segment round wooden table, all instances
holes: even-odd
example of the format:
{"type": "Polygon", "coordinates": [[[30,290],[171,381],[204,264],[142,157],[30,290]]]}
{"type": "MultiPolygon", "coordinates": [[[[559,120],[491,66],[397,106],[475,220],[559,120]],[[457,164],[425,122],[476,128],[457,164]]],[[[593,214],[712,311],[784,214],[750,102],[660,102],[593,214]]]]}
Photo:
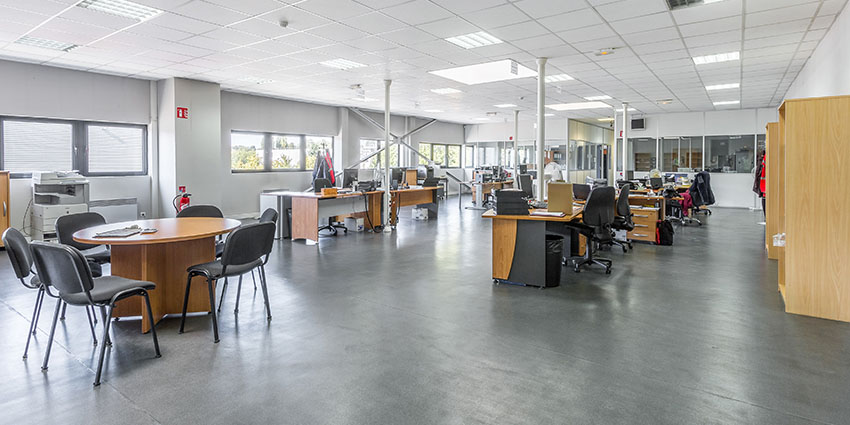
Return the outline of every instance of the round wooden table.
{"type": "MultiPolygon", "coordinates": [[[[72,234],[75,241],[91,244],[111,245],[111,275],[157,283],[156,289],[149,292],[154,322],[158,322],[167,314],[181,314],[187,276],[187,267],[215,260],[215,237],[230,232],[241,224],[238,220],[219,218],[168,218],[164,219],[142,220],[108,224],[84,229],[72,234]],[[96,234],[104,231],[123,228],[131,225],[137,225],[143,229],[148,228],[158,229],[156,233],[138,234],[124,238],[97,238],[96,234]]],[[[113,317],[142,316],[142,332],[148,332],[150,327],[143,299],[139,296],[118,302],[113,312],[113,317]]],[[[209,298],[204,291],[195,291],[189,299],[188,312],[211,311],[209,298]]]]}

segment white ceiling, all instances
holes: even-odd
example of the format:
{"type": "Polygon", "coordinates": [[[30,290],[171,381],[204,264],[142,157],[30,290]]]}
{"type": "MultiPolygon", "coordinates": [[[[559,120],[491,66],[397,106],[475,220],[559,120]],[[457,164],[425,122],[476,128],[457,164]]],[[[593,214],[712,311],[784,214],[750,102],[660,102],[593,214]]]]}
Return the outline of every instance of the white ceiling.
{"type": "MultiPolygon", "coordinates": [[[[513,112],[492,105],[508,103],[517,104],[533,118],[536,100],[536,78],[467,86],[429,74],[432,70],[510,58],[536,70],[535,57],[549,57],[547,75],[567,73],[576,80],[547,85],[547,103],[582,102],[586,96],[609,95],[611,106],[626,100],[642,114],[776,106],[847,0],[729,0],[670,11],[662,0],[134,0],[167,12],[143,23],[73,6],[79,0],[0,0],[0,58],[147,79],[183,77],[221,83],[223,89],[318,102],[381,109],[384,104],[355,101],[352,85],[361,84],[368,98],[383,99],[384,78],[392,79],[392,112],[479,124],[488,112],[498,111],[492,122],[512,118],[513,112]],[[505,41],[501,44],[466,50],[442,39],[483,30],[505,41]],[[27,32],[29,36],[82,45],[66,53],[12,43],[27,32]],[[741,50],[741,61],[695,66],[690,57],[741,50]],[[338,57],[368,65],[342,72],[318,63],[338,57]],[[740,83],[740,89],[706,92],[705,85],[740,83]],[[442,96],[429,90],[448,87],[458,88],[464,93],[442,96]],[[741,100],[740,105],[714,107],[713,101],[741,100]],[[613,55],[595,56],[597,49],[617,47],[613,55]],[[658,105],[655,100],[673,98],[670,105],[658,105]],[[288,28],[278,25],[279,20],[288,20],[288,28]],[[257,79],[273,81],[256,84],[257,79]]],[[[549,113],[578,118],[611,116],[610,109],[549,113]]]]}

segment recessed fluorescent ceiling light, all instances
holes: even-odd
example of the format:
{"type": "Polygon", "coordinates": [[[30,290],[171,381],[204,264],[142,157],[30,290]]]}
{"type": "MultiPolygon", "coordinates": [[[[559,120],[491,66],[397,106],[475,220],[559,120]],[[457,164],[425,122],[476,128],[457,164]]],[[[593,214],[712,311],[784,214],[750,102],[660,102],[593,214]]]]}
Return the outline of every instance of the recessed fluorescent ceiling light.
{"type": "Polygon", "coordinates": [[[595,101],[606,100],[611,99],[611,96],[605,95],[598,95],[600,96],[595,96],[585,97],[586,100],[591,101],[595,101]]]}
{"type": "Polygon", "coordinates": [[[346,70],[356,68],[365,67],[366,65],[359,63],[340,58],[334,59],[321,62],[319,63],[324,66],[342,70],[346,70]]]}
{"type": "Polygon", "coordinates": [[[350,99],[353,100],[363,102],[376,102],[380,100],[380,99],[365,97],[355,97],[350,99]]]}
{"type": "Polygon", "coordinates": [[[740,101],[736,100],[732,100],[734,101],[724,101],[714,102],[713,104],[716,106],[731,105],[735,105],[740,103],[740,101]]]}
{"type": "Polygon", "coordinates": [[[719,2],[726,1],[724,0],[704,0],[703,3],[706,4],[718,3],[719,2]]]}
{"type": "Polygon", "coordinates": [[[518,107],[516,106],[518,105],[506,103],[508,104],[500,104],[494,105],[494,107],[501,108],[511,108],[518,107]]]}
{"type": "Polygon", "coordinates": [[[483,31],[447,38],[445,40],[466,49],[481,47],[503,43],[503,41],[483,31]]]}
{"type": "Polygon", "coordinates": [[[444,95],[462,93],[460,90],[452,88],[441,88],[437,89],[431,89],[430,91],[434,93],[444,95]]]}
{"type": "Polygon", "coordinates": [[[437,109],[428,109],[424,111],[428,113],[441,113],[445,112],[445,111],[437,109]]]}
{"type": "Polygon", "coordinates": [[[611,106],[603,102],[595,101],[585,102],[572,103],[558,104],[546,105],[546,107],[557,111],[579,110],[588,109],[611,108],[611,106]]]}
{"type": "Polygon", "coordinates": [[[54,50],[64,51],[67,52],[79,46],[75,44],[27,36],[24,36],[15,41],[15,43],[30,46],[54,50]]]}
{"type": "Polygon", "coordinates": [[[550,83],[568,81],[573,80],[575,79],[567,74],[557,74],[555,75],[546,76],[544,80],[546,83],[550,83]]]}
{"type": "Polygon", "coordinates": [[[554,117],[555,115],[556,114],[548,113],[543,115],[545,116],[543,117],[554,117]]]}
{"type": "Polygon", "coordinates": [[[740,52],[736,51],[736,52],[723,53],[703,56],[693,57],[693,62],[697,65],[716,63],[738,60],[740,59],[740,52]]]}
{"type": "Polygon", "coordinates": [[[612,122],[616,119],[614,118],[598,118],[597,120],[601,122],[612,122]]]}
{"type": "Polygon", "coordinates": [[[274,80],[255,77],[241,77],[243,78],[239,78],[239,81],[257,84],[265,84],[272,83],[275,81],[274,80]]]}
{"type": "Polygon", "coordinates": [[[510,59],[503,60],[436,71],[430,71],[430,73],[439,76],[469,85],[533,77],[537,76],[536,72],[510,59]]]}
{"type": "Polygon", "coordinates": [[[114,15],[142,21],[148,20],[164,12],[148,6],[125,0],[84,0],[77,5],[80,7],[85,8],[114,15]]]}
{"type": "Polygon", "coordinates": [[[489,121],[490,119],[491,118],[483,117],[477,117],[479,118],[475,118],[475,120],[480,121],[489,121]]]}
{"type": "Polygon", "coordinates": [[[740,87],[740,83],[732,83],[728,84],[723,84],[706,86],[706,90],[710,91],[717,90],[732,89],[736,89],[740,87]]]}
{"type": "MultiPolygon", "coordinates": [[[[623,112],[623,108],[619,108],[614,110],[616,111],[614,112],[618,112],[622,113],[623,112]]],[[[629,107],[628,110],[629,112],[633,112],[637,109],[629,107]]]]}

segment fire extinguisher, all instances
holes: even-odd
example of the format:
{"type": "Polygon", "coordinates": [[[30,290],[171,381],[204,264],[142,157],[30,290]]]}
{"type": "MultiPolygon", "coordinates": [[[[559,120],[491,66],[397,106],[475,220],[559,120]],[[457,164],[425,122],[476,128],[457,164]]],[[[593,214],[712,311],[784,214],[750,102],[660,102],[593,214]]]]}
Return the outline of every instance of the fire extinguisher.
{"type": "Polygon", "coordinates": [[[179,186],[179,192],[173,199],[172,204],[176,211],[178,213],[190,205],[190,198],[191,194],[186,193],[186,186],[179,186]]]}

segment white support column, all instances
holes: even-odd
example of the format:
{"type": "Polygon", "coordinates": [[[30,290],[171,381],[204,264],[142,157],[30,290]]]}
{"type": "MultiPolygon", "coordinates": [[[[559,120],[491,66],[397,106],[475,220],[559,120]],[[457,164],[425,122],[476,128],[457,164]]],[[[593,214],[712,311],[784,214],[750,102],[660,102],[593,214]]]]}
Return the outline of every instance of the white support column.
{"type": "Polygon", "coordinates": [[[545,145],[545,82],[547,58],[537,58],[538,72],[538,87],[537,122],[537,159],[536,163],[537,173],[537,200],[541,203],[544,199],[544,165],[545,145]]]}
{"type": "MultiPolygon", "coordinates": [[[[622,167],[623,179],[626,179],[626,174],[628,163],[628,130],[629,126],[628,115],[628,105],[627,101],[622,103],[623,109],[623,122],[622,126],[623,132],[622,167]]],[[[615,180],[616,183],[616,177],[615,180]]]]}
{"type": "Polygon", "coordinates": [[[519,110],[515,110],[514,121],[514,162],[514,178],[518,185],[519,167],[518,143],[519,135],[519,110]]]}
{"type": "Polygon", "coordinates": [[[384,80],[385,88],[385,121],[384,128],[385,132],[384,171],[384,178],[383,184],[384,188],[383,217],[383,226],[384,232],[391,232],[390,219],[390,201],[391,197],[390,186],[390,176],[391,178],[390,167],[389,148],[392,141],[390,131],[391,122],[390,107],[390,87],[393,80],[384,80]]]}

